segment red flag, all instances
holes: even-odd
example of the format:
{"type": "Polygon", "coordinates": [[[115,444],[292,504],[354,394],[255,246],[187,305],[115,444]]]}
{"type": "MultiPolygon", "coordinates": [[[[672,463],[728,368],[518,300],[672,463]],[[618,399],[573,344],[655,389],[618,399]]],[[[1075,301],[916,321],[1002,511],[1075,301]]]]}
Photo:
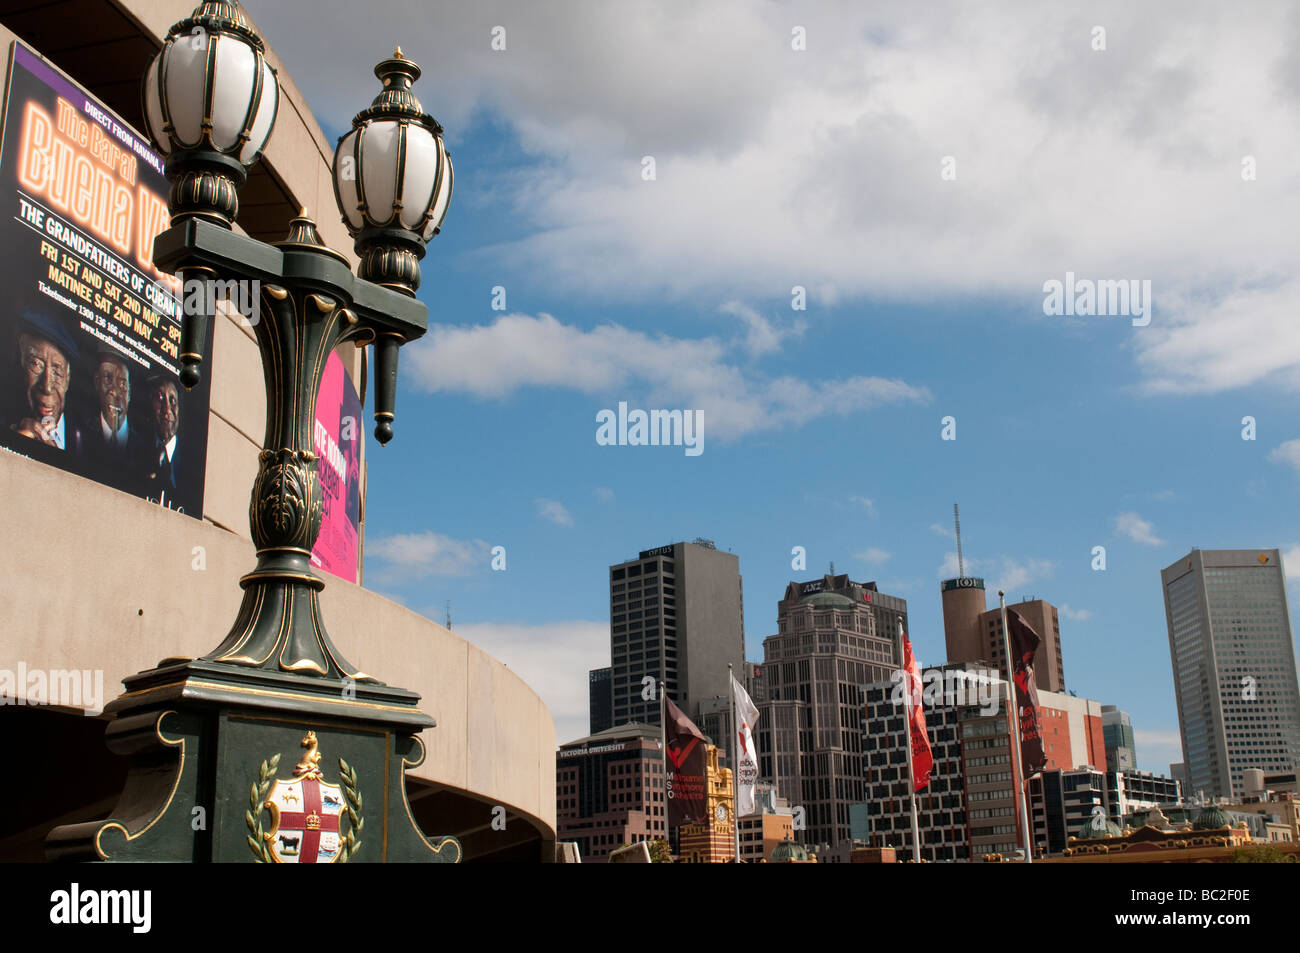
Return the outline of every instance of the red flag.
{"type": "Polygon", "coordinates": [[[1007,620],[1011,654],[1014,661],[1013,675],[1021,736],[1022,769],[1026,778],[1046,766],[1039,718],[1037,686],[1032,663],[1041,641],[1040,637],[1016,610],[1007,609],[1007,620]]]}
{"type": "Polygon", "coordinates": [[[918,792],[928,786],[933,765],[932,750],[929,741],[922,704],[922,683],[910,641],[903,632],[904,668],[906,688],[905,701],[908,708],[909,736],[912,753],[913,787],[918,792]]]}

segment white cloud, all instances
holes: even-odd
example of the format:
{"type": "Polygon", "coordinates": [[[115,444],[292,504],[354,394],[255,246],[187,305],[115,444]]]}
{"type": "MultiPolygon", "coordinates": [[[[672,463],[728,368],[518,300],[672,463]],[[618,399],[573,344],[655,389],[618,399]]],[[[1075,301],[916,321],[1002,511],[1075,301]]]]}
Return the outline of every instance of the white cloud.
{"type": "Polygon", "coordinates": [[[1300,200],[1283,158],[1300,153],[1294,49],[1300,42],[1300,13],[1284,4],[1261,5],[1244,18],[1231,5],[1200,2],[974,5],[952,0],[923,5],[809,4],[799,10],[809,49],[791,51],[789,22],[746,0],[670,1],[628,9],[591,0],[555,5],[496,1],[440,6],[438,17],[412,18],[405,1],[370,0],[361,19],[350,0],[250,0],[253,14],[322,119],[338,130],[374,93],[375,83],[357,50],[390,50],[396,37],[426,71],[415,91],[445,124],[453,147],[475,117],[484,116],[515,132],[526,162],[480,183],[462,173],[446,229],[488,204],[517,216],[521,238],[479,252],[533,270],[561,289],[619,298],[725,296],[774,301],[805,285],[813,302],[849,298],[922,302],[959,295],[998,294],[1041,321],[1042,283],[1072,270],[1081,277],[1151,279],[1156,295],[1152,324],[1129,332],[1138,369],[1151,391],[1216,391],[1271,380],[1300,387],[1300,337],[1291,333],[1297,289],[1291,246],[1300,200]],[[507,25],[507,51],[489,52],[489,24],[507,25]],[[1108,27],[1108,49],[1092,50],[1091,29],[1099,21],[1108,27]],[[307,14],[316,22],[348,22],[348,30],[302,30],[307,14]],[[1258,159],[1258,178],[1244,182],[1240,165],[1247,154],[1258,159]],[[943,156],[957,160],[957,180],[940,179],[943,156]],[[643,155],[657,159],[656,180],[640,178],[643,155]]]}
{"type": "Polygon", "coordinates": [[[1067,604],[1063,604],[1058,607],[1058,613],[1068,619],[1076,621],[1086,621],[1091,618],[1092,614],[1089,610],[1077,610],[1073,609],[1067,604]]]}
{"type": "MultiPolygon", "coordinates": [[[[514,623],[472,623],[456,625],[454,632],[506,665],[540,695],[554,718],[558,744],[586,736],[589,728],[588,670],[609,665],[609,621],[578,620],[538,624],[514,623]]],[[[424,613],[430,618],[441,621],[441,610],[435,607],[424,613]]]]}
{"type": "Polygon", "coordinates": [[[463,576],[488,566],[490,549],[489,544],[481,540],[459,540],[431,531],[367,538],[365,552],[368,564],[372,559],[380,564],[376,567],[367,566],[366,581],[368,585],[379,577],[386,583],[428,576],[463,576]]]}
{"type": "Polygon", "coordinates": [[[603,503],[608,503],[613,502],[615,498],[615,494],[613,490],[607,487],[597,487],[594,491],[597,500],[603,503]]]}
{"type": "MultiPolygon", "coordinates": [[[[945,527],[937,523],[933,523],[929,527],[930,531],[940,536],[955,540],[955,531],[945,527]]],[[[954,553],[954,560],[956,554],[954,553]]]]}
{"type": "Polygon", "coordinates": [[[856,554],[854,558],[868,565],[874,566],[878,566],[883,564],[891,558],[891,553],[880,548],[876,547],[871,547],[856,554]]]}
{"type": "MultiPolygon", "coordinates": [[[[1049,560],[1034,558],[1022,559],[1003,555],[996,558],[970,559],[964,558],[964,571],[967,576],[978,574],[985,578],[986,590],[995,596],[998,590],[1004,591],[1010,601],[1020,594],[1015,592],[1030,584],[1051,576],[1055,568],[1055,563],[1049,560]]],[[[960,573],[956,551],[944,553],[944,560],[938,571],[938,578],[943,579],[958,577],[960,573]]]]}
{"type": "Polygon", "coordinates": [[[1196,295],[1173,299],[1169,319],[1146,329],[1135,338],[1139,366],[1147,373],[1146,390],[1153,393],[1214,393],[1266,382],[1276,382],[1293,387],[1300,382],[1300,335],[1295,335],[1295,303],[1300,294],[1300,279],[1292,279],[1218,290],[1208,302],[1196,295]]]}
{"type": "Polygon", "coordinates": [[[1050,576],[1055,567],[1052,561],[1036,559],[1019,560],[1004,556],[993,574],[992,591],[1003,590],[1010,598],[1013,591],[1019,590],[1031,583],[1036,582],[1050,576]]]}
{"type": "Polygon", "coordinates": [[[1288,580],[1295,582],[1300,582],[1300,543],[1294,543],[1282,552],[1283,563],[1286,568],[1286,573],[1288,580]]]}
{"type": "MultiPolygon", "coordinates": [[[[1161,775],[1167,775],[1170,765],[1184,761],[1180,733],[1176,730],[1145,730],[1135,727],[1134,734],[1138,764],[1141,769],[1161,775]]],[[[1195,792],[1183,792],[1188,795],[1195,792]]]]}
{"type": "Polygon", "coordinates": [[[520,388],[534,386],[563,388],[601,397],[639,389],[650,406],[703,410],[710,435],[733,439],[757,430],[799,425],[818,416],[852,414],[885,404],[930,401],[929,390],[894,379],[862,377],[810,382],[791,377],[763,377],[726,361],[727,346],[713,338],[687,339],[649,335],[611,323],[587,330],[563,324],[550,315],[508,314],[484,326],[436,325],[424,338],[409,347],[408,378],[431,392],[458,391],[485,398],[503,397],[520,388]]]}
{"type": "Polygon", "coordinates": [[[806,322],[798,321],[790,328],[779,328],[752,308],[738,301],[728,301],[719,307],[720,311],[737,317],[746,325],[746,334],[743,345],[750,356],[755,357],[770,353],[779,349],[783,340],[789,337],[800,337],[806,329],[806,322]]]}
{"type": "Polygon", "coordinates": [[[1270,452],[1268,459],[1272,462],[1289,466],[1300,471],[1300,439],[1292,439],[1281,444],[1270,452]]]}
{"type": "Polygon", "coordinates": [[[538,498],[535,502],[540,516],[558,525],[565,526],[573,526],[574,522],[569,512],[559,501],[538,498]]]}
{"type": "Polygon", "coordinates": [[[1165,541],[1156,536],[1153,524],[1143,519],[1135,512],[1125,512],[1118,515],[1115,520],[1116,532],[1144,545],[1159,546],[1165,545],[1165,541]]]}
{"type": "Polygon", "coordinates": [[[873,518],[877,518],[877,510],[873,500],[860,496],[851,496],[849,502],[858,504],[865,508],[869,515],[873,518]]]}

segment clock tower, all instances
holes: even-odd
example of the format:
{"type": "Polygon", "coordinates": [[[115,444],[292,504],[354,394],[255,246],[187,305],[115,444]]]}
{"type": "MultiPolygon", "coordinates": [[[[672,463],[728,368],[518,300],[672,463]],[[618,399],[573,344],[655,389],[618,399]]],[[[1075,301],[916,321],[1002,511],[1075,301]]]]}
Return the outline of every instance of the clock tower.
{"type": "Polygon", "coordinates": [[[707,815],[705,821],[681,825],[679,839],[679,861],[686,863],[726,863],[735,861],[735,831],[733,773],[731,769],[719,767],[719,754],[717,746],[709,745],[706,750],[707,815]]]}

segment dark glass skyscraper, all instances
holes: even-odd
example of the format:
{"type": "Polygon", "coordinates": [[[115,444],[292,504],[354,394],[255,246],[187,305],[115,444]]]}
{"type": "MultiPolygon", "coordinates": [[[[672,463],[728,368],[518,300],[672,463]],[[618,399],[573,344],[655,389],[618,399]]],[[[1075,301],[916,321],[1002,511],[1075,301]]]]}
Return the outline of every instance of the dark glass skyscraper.
{"type": "Polygon", "coordinates": [[[613,724],[620,725],[632,721],[658,725],[660,721],[657,682],[662,676],[669,696],[690,717],[698,721],[700,701],[728,693],[728,662],[743,673],[744,643],[742,584],[736,555],[718,551],[711,541],[699,539],[642,551],[636,559],[610,566],[610,596],[613,724]]]}

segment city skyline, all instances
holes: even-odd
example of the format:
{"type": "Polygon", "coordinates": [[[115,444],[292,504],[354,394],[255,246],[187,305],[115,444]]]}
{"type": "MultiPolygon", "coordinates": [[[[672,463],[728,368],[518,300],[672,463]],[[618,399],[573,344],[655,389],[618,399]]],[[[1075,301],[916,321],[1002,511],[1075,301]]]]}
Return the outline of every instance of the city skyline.
{"type": "MultiPolygon", "coordinates": [[[[554,711],[560,743],[586,734],[588,670],[609,664],[606,568],[649,546],[708,536],[738,556],[745,585],[746,659],[759,662],[783,583],[835,567],[907,599],[920,663],[944,660],[938,581],[956,575],[950,505],[961,502],[967,571],[1014,600],[1035,595],[1059,607],[1066,687],[1132,714],[1141,769],[1164,773],[1181,755],[1158,572],[1190,548],[1280,548],[1294,596],[1300,564],[1297,500],[1299,358],[1289,331],[1293,257],[1283,251],[1296,203],[1278,170],[1294,150],[1285,54],[1298,20],[1278,6],[1248,22],[1208,8],[1193,23],[1166,7],[907,13],[809,8],[785,16],[725,4],[710,16],[684,6],[631,19],[578,3],[544,16],[505,4],[468,11],[446,4],[402,34],[403,47],[425,67],[424,105],[444,123],[458,169],[452,217],[424,263],[432,333],[404,353],[397,421],[406,438],[373,454],[368,486],[365,585],[441,622],[449,599],[455,629],[521,673],[554,711]],[[619,407],[703,411],[703,452],[597,443],[598,414],[619,407]],[[1047,314],[1045,284],[1150,280],[1144,315],[1047,314]],[[791,568],[793,547],[805,547],[807,573],[791,568]],[[505,547],[506,571],[491,570],[493,546],[505,547]],[[1107,570],[1093,571],[1093,547],[1106,546],[1107,570]],[[653,65],[677,63],[671,89],[653,65]],[[806,49],[791,48],[793,27],[806,28],[806,49]],[[494,27],[505,27],[505,49],[492,49],[494,27]]],[[[335,103],[370,94],[367,69],[335,70],[345,45],[390,50],[397,6],[383,3],[345,36],[314,37],[293,29],[294,4],[249,3],[327,129],[335,103]]]]}

